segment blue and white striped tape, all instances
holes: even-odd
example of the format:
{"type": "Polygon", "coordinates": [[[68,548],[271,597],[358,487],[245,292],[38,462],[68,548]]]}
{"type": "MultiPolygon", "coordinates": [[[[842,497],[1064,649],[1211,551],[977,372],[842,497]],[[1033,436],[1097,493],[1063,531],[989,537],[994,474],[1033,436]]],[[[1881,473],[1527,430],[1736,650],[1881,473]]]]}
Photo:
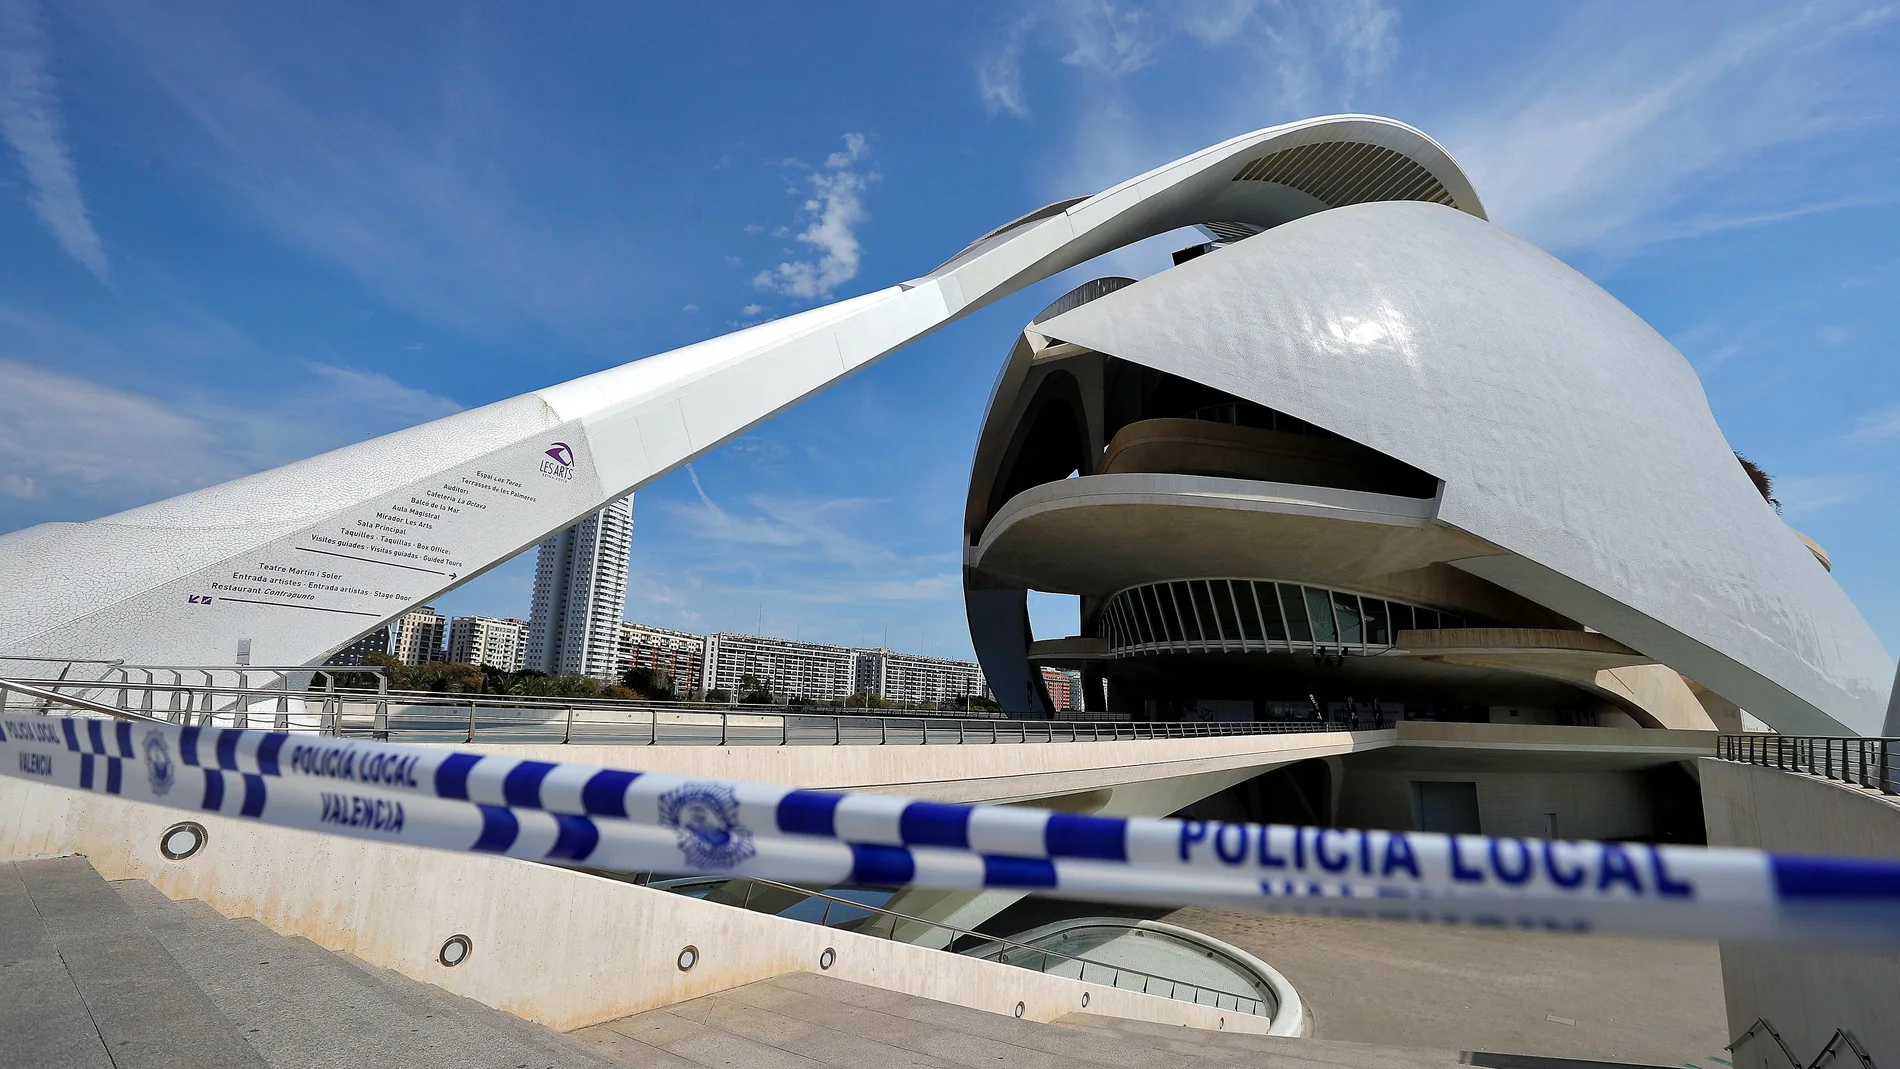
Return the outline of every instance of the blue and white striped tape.
{"type": "Polygon", "coordinates": [[[1900,862],[1774,855],[1752,851],[1086,816],[1011,806],[962,805],[648,773],[415,746],[292,734],[26,715],[0,719],[0,773],[182,809],[355,838],[611,870],[728,873],[810,884],[854,883],[953,889],[1012,888],[1075,897],[1691,938],[1773,939],[1900,947],[1900,862]]]}

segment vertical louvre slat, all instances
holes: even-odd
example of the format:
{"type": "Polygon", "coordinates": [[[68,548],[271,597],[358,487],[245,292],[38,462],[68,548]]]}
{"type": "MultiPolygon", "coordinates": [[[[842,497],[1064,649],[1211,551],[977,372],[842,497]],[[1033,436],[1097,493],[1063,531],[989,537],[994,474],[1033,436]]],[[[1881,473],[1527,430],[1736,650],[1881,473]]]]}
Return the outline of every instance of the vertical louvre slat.
{"type": "Polygon", "coordinates": [[[1431,171],[1396,150],[1360,142],[1325,142],[1288,148],[1243,164],[1232,180],[1275,182],[1308,194],[1332,206],[1390,200],[1416,200],[1457,206],[1455,199],[1431,171]]]}

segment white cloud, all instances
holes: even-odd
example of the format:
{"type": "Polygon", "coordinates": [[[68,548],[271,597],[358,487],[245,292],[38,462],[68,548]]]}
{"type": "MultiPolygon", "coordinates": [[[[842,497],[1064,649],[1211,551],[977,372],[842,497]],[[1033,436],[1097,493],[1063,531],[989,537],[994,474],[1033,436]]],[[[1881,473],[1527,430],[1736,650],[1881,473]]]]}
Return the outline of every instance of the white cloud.
{"type": "Polygon", "coordinates": [[[868,517],[882,502],[862,497],[817,498],[752,493],[737,510],[719,505],[707,492],[694,466],[686,466],[697,502],[662,500],[658,507],[671,518],[684,522],[699,566],[715,571],[771,576],[775,588],[790,582],[804,591],[779,590],[805,600],[829,603],[866,599],[893,602],[929,601],[949,596],[960,582],[959,572],[944,567],[955,559],[935,555],[905,556],[863,536],[868,517]]]}
{"type": "Polygon", "coordinates": [[[245,466],[230,454],[215,427],[166,403],[45,368],[0,358],[0,470],[7,472],[0,495],[18,499],[72,498],[115,501],[144,500],[181,493],[212,482],[245,474],[245,466]]]}
{"type": "Polygon", "coordinates": [[[387,414],[405,425],[430,421],[462,410],[462,404],[425,390],[404,385],[384,373],[343,368],[316,362],[306,362],[305,367],[326,389],[327,398],[336,407],[368,408],[387,414]]]}
{"type": "Polygon", "coordinates": [[[1783,515],[1791,519],[1814,514],[1830,508],[1860,500],[1876,487],[1875,477],[1864,473],[1835,473],[1815,475],[1790,475],[1775,477],[1773,486],[1776,498],[1781,502],[1783,515]]]}
{"type": "Polygon", "coordinates": [[[1894,14],[1822,4],[1751,12],[1739,7],[1721,19],[1653,20],[1642,35],[1630,35],[1624,16],[1576,17],[1560,29],[1562,40],[1528,55],[1504,80],[1522,89],[1453,105],[1435,129],[1471,174],[1493,220],[1557,251],[1593,248],[1626,253],[1650,242],[1772,222],[1847,204],[1806,184],[1774,189],[1764,203],[1737,203],[1747,190],[1720,180],[1750,168],[1753,186],[1775,185],[1777,152],[1813,153],[1815,144],[1864,122],[1852,100],[1855,62],[1837,47],[1894,14]],[[1686,222],[1659,225],[1659,217],[1692,202],[1705,206],[1686,222]]]}
{"type": "Polygon", "coordinates": [[[0,437],[0,529],[45,519],[84,519],[249,474],[460,410],[458,402],[398,382],[386,374],[306,361],[289,363],[289,377],[278,376],[256,396],[243,396],[234,385],[219,393],[176,388],[169,375],[158,377],[156,387],[127,386],[127,378],[103,374],[99,368],[188,365],[197,360],[257,354],[255,344],[227,325],[180,308],[180,322],[149,323],[123,337],[103,328],[81,328],[47,315],[0,304],[0,437]]]}
{"type": "Polygon", "coordinates": [[[874,581],[847,591],[841,591],[843,601],[867,600],[883,602],[910,603],[934,602],[961,594],[961,577],[955,573],[941,573],[904,580],[887,579],[874,581]]]}
{"type": "Polygon", "coordinates": [[[879,176],[855,169],[870,154],[865,136],[856,132],[844,134],[845,149],[829,154],[823,169],[806,176],[811,193],[800,209],[811,221],[796,239],[818,251],[816,259],[790,260],[757,274],[752,282],[759,288],[803,300],[828,299],[838,287],[857,275],[863,250],[854,230],[865,218],[862,197],[867,185],[879,176]]]}
{"type": "Polygon", "coordinates": [[[1156,23],[1151,12],[1132,4],[1118,4],[1108,0],[1067,4],[1059,23],[1067,44],[1067,52],[1062,57],[1063,63],[1115,76],[1131,73],[1150,65],[1166,31],[1156,23]]]}
{"type": "MultiPolygon", "coordinates": [[[[1177,41],[1185,40],[1204,49],[1227,49],[1231,54],[1219,62],[1237,62],[1236,77],[1227,80],[1257,113],[1257,87],[1264,78],[1284,102],[1297,110],[1331,83],[1338,82],[1339,109],[1344,110],[1354,91],[1382,73],[1398,52],[1398,12],[1380,0],[1284,0],[1268,4],[1255,0],[1185,0],[1155,7],[1108,0],[1064,0],[1039,8],[1009,24],[976,64],[978,94],[990,114],[1030,115],[1022,73],[1031,52],[1044,52],[1110,91],[1107,99],[1092,93],[1090,107],[1114,106],[1113,83],[1162,62],[1177,41]]],[[[1209,119],[1204,98],[1196,94],[1197,121],[1209,119]]]]}
{"type": "Polygon", "coordinates": [[[37,4],[30,0],[0,0],[0,134],[14,150],[33,189],[31,200],[34,211],[65,252],[103,282],[109,282],[109,261],[87,211],[64,134],[53,78],[47,68],[46,45],[37,4]]]}
{"type": "Polygon", "coordinates": [[[1882,442],[1900,437],[1900,406],[1896,406],[1883,412],[1866,417],[1857,428],[1847,435],[1850,440],[1865,443],[1882,442]]]}
{"type": "MultiPolygon", "coordinates": [[[[1494,221],[1564,255],[1581,251],[1624,257],[1654,242],[1691,238],[1893,200],[1851,168],[1826,166],[1831,153],[1865,150],[1863,134],[1893,109],[1881,40],[1900,10],[1831,0],[1795,6],[1742,2],[1656,9],[1633,34],[1627,12],[1590,6],[1557,9],[1551,17],[1522,24],[1488,47],[1465,46],[1455,78],[1417,63],[1407,66],[1398,8],[1381,0],[1182,3],[1149,7],[1147,17],[1125,16],[1119,4],[1063,0],[1006,24],[976,65],[979,95],[989,112],[1027,115],[1035,103],[1023,75],[1070,71],[1077,84],[1067,139],[1052,139],[1044,194],[1051,198],[1095,190],[1220,139],[1272,123],[1332,112],[1376,111],[1412,121],[1447,145],[1471,176],[1494,221]],[[1191,67],[1196,93],[1179,93],[1168,85],[1191,67]]],[[[1416,16],[1444,31],[1455,24],[1436,11],[1416,16]]]]}
{"type": "Polygon", "coordinates": [[[977,78],[979,95],[991,117],[1004,111],[1025,119],[1030,114],[1023,93],[1021,62],[1023,47],[1023,31],[1020,26],[1009,34],[1004,43],[980,60],[977,66],[977,78]]]}

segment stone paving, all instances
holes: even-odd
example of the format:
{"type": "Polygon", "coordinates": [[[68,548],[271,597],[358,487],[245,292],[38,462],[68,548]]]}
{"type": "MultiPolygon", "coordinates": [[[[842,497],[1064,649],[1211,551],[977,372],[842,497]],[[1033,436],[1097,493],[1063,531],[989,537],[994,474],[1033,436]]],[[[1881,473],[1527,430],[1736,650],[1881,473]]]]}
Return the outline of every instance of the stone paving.
{"type": "Polygon", "coordinates": [[[1726,1022],[1719,957],[1716,944],[1554,935],[1184,908],[1161,918],[1232,943],[1274,965],[1299,991],[1316,1036],[1335,1040],[1680,1066],[1726,1057],[1726,1022]]]}
{"type": "Polygon", "coordinates": [[[1035,1023],[813,975],[799,972],[578,1031],[571,1035],[630,1067],[730,1066],[763,1069],[926,1067],[934,1069],[1050,1069],[1071,1066],[1110,1069],[1214,1069],[1267,1065],[1289,1069],[1445,1069],[1459,1064],[1459,1053],[1217,1032],[1075,1014],[1053,1023],[1035,1023]]]}
{"type": "Polygon", "coordinates": [[[1277,965],[1302,992],[1319,1038],[1292,1039],[1205,1031],[1076,1014],[1045,1025],[803,973],[787,975],[563,1035],[246,920],[230,920],[200,902],[174,902],[141,880],[107,884],[82,857],[0,864],[0,1065],[86,1069],[295,1069],[445,1066],[503,1069],[643,1067],[1049,1069],[1060,1066],[1189,1069],[1268,1065],[1296,1069],[1413,1069],[1499,1063],[1472,1051],[1720,1068],[1709,1056],[1723,1043],[1719,977],[1714,947],[1424,928],[1188,910],[1167,918],[1241,945],[1277,965]]]}

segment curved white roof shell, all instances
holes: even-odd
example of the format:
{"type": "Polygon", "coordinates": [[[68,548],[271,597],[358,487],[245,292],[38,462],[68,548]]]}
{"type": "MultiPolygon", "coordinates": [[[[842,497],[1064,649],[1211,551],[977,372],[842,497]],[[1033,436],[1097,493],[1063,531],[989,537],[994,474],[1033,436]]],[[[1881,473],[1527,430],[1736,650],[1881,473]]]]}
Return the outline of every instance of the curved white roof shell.
{"type": "Polygon", "coordinates": [[[1191,379],[1324,427],[1442,479],[1435,520],[1503,550],[1450,562],[1643,652],[1702,683],[1784,731],[1877,733],[1882,725],[1893,662],[1838,584],[1757,492],[1734,458],[1689,363],[1644,321],[1586,278],[1536,247],[1472,216],[1431,204],[1393,202],[1343,207],[1289,223],[1042,321],[1034,329],[1050,337],[1191,379]]]}

